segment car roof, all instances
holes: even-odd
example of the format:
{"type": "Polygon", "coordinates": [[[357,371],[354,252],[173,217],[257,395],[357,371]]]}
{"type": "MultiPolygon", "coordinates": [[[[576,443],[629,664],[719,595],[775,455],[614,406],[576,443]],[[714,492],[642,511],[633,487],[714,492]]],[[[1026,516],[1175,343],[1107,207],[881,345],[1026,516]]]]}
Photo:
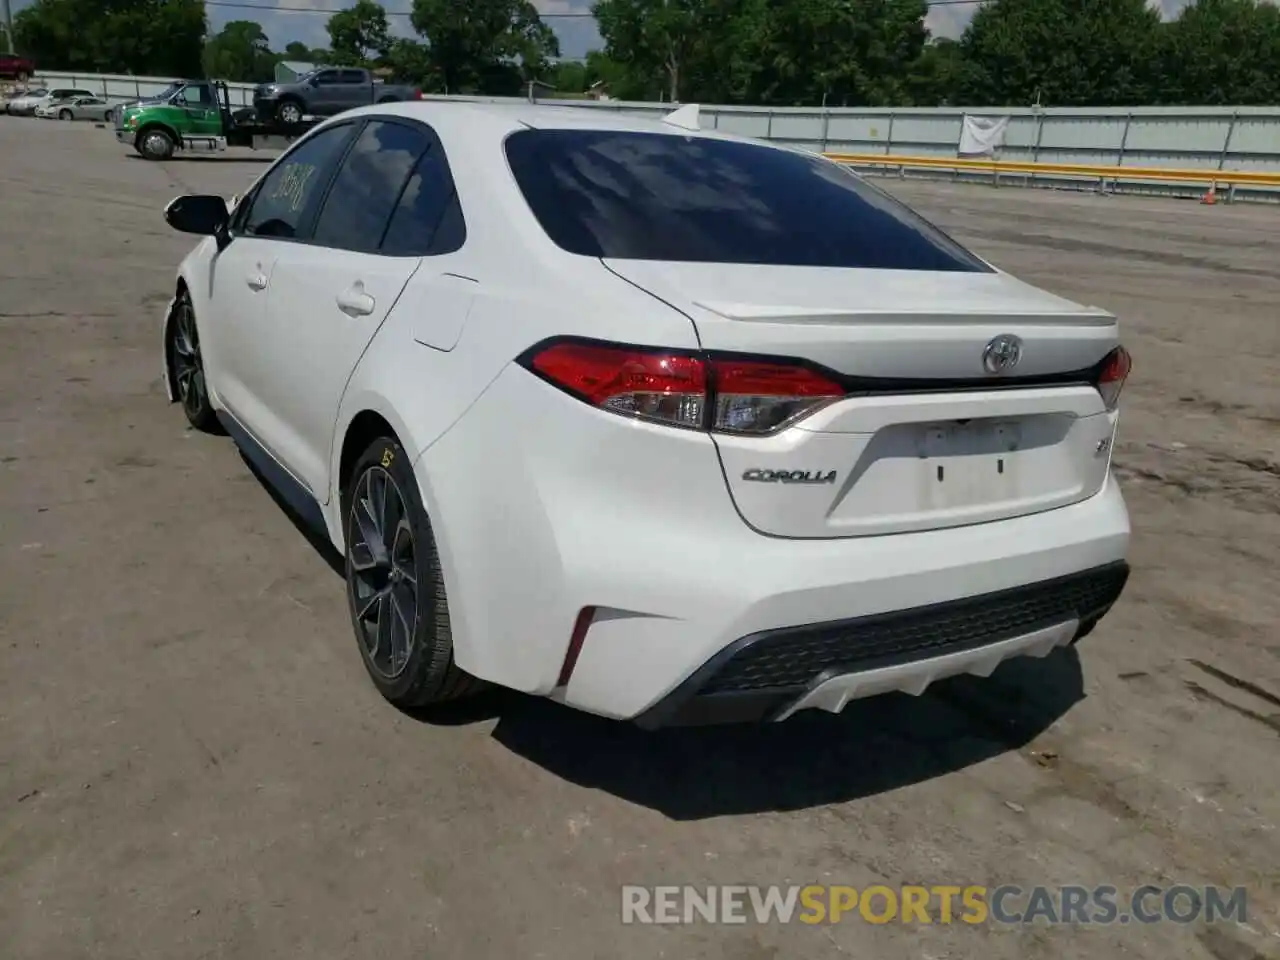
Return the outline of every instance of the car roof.
{"type": "Polygon", "coordinates": [[[421,121],[433,127],[446,143],[480,139],[503,139],[510,133],[523,129],[574,129],[653,133],[739,141],[771,146],[760,141],[724,133],[711,129],[689,130],[664,122],[661,116],[627,114],[614,109],[489,101],[460,101],[429,99],[380,104],[344,112],[339,117],[366,115],[398,116],[421,121]]]}

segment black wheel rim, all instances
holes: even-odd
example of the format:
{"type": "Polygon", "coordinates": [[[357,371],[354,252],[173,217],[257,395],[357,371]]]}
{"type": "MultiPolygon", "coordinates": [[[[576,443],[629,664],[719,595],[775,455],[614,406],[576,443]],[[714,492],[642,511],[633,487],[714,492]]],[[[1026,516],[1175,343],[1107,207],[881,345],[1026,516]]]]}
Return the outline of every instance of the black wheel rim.
{"type": "Polygon", "coordinates": [[[384,469],[373,465],[359,477],[351,503],[347,537],[348,587],[358,636],[370,665],[383,677],[392,681],[404,671],[414,649],[418,610],[418,586],[414,540],[403,495],[393,477],[384,469]]]}
{"type": "Polygon", "coordinates": [[[300,121],[301,117],[301,112],[294,104],[285,104],[281,110],[281,117],[283,122],[292,124],[300,121]]]}
{"type": "Polygon", "coordinates": [[[189,303],[181,301],[174,320],[173,343],[173,370],[179,397],[186,412],[193,417],[199,416],[205,405],[206,389],[198,336],[193,312],[189,303]]]}

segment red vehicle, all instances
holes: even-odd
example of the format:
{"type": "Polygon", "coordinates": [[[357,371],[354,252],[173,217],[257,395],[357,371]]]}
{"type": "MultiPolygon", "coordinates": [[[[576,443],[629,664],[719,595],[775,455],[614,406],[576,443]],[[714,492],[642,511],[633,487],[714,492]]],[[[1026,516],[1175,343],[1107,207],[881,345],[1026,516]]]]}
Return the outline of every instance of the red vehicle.
{"type": "Polygon", "coordinates": [[[0,80],[15,80],[24,84],[35,72],[35,62],[29,58],[7,53],[0,53],[0,80]]]}

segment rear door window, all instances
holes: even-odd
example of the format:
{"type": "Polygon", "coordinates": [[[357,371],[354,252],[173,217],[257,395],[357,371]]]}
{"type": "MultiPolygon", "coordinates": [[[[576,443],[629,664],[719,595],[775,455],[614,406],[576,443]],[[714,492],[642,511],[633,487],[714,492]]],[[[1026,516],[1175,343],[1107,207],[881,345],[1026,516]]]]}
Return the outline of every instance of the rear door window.
{"type": "Polygon", "coordinates": [[[460,249],[465,239],[465,227],[460,206],[442,146],[438,140],[433,140],[431,148],[417,163],[399,200],[383,240],[381,252],[390,256],[426,256],[453,252],[460,249]]]}
{"type": "Polygon", "coordinates": [[[326,246],[362,252],[377,252],[397,204],[415,167],[431,145],[430,138],[422,129],[406,124],[375,120],[368,123],[348,154],[334,181],[316,225],[312,241],[326,246]]]}
{"type": "Polygon", "coordinates": [[[519,131],[508,137],[505,148],[510,168],[528,204],[548,236],[565,251],[590,257],[696,262],[934,271],[987,272],[991,268],[901,203],[832,162],[808,154],[744,142],[673,134],[621,131],[540,129],[519,131]]]}

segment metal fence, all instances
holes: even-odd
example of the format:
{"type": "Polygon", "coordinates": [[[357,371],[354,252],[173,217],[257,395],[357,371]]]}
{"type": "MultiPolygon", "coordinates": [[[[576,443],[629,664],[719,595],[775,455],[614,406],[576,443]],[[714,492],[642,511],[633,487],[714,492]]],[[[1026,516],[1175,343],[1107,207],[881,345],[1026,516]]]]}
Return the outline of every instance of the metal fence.
{"type": "MultiPolygon", "coordinates": [[[[965,113],[1011,118],[998,159],[1026,163],[1259,172],[1280,174],[1280,107],[988,108],[967,111],[963,108],[773,108],[749,106],[704,105],[701,110],[704,125],[731,133],[771,140],[823,153],[956,157],[965,113]]],[[[171,82],[165,78],[47,73],[38,77],[43,83],[86,88],[116,100],[156,94],[171,82]]],[[[670,104],[580,100],[543,100],[542,103],[659,116],[675,108],[670,104]]],[[[252,85],[228,83],[233,106],[250,105],[252,85]]],[[[519,103],[519,98],[479,97],[446,97],[442,99],[519,103]]]]}

